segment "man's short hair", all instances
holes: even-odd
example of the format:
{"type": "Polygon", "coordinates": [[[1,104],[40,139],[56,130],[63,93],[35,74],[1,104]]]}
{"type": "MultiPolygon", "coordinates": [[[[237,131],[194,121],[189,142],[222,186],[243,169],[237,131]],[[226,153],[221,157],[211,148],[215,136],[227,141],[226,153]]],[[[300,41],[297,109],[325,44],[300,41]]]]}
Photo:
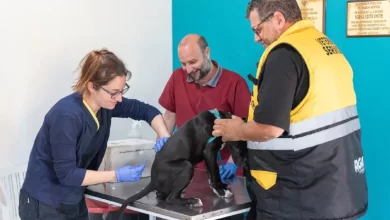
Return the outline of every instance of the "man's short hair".
{"type": "Polygon", "coordinates": [[[298,4],[296,0],[251,0],[248,4],[246,13],[246,17],[248,20],[250,13],[254,10],[256,10],[261,21],[272,14],[277,11],[283,14],[287,22],[295,22],[301,20],[302,20],[302,14],[298,4]]]}

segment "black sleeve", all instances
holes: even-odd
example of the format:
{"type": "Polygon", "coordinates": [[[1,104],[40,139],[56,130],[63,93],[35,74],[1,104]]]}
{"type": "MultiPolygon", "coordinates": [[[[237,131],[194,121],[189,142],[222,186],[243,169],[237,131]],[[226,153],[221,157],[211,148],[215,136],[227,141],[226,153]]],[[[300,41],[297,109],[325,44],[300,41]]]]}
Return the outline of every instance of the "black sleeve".
{"type": "Polygon", "coordinates": [[[287,132],[289,132],[290,120],[290,112],[292,108],[296,89],[298,84],[299,70],[304,62],[302,57],[295,49],[288,45],[281,45],[276,47],[270,52],[268,56],[261,74],[260,84],[258,92],[258,105],[255,109],[254,116],[254,121],[258,123],[276,126],[283,129],[287,132]]]}

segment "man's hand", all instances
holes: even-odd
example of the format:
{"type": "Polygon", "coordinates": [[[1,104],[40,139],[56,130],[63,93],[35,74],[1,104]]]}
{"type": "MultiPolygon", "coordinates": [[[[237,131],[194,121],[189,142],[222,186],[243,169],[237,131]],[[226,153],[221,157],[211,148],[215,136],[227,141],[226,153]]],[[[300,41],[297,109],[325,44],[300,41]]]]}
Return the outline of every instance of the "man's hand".
{"type": "Polygon", "coordinates": [[[232,119],[217,119],[214,121],[214,125],[213,127],[214,131],[212,133],[213,136],[222,136],[222,139],[224,142],[229,141],[239,141],[241,136],[242,129],[239,128],[245,123],[240,117],[232,116],[232,119]]]}
{"type": "Polygon", "coordinates": [[[221,179],[223,180],[228,179],[234,177],[238,167],[233,163],[228,162],[228,163],[225,164],[223,168],[225,169],[222,169],[222,164],[219,168],[219,171],[221,179]]]}

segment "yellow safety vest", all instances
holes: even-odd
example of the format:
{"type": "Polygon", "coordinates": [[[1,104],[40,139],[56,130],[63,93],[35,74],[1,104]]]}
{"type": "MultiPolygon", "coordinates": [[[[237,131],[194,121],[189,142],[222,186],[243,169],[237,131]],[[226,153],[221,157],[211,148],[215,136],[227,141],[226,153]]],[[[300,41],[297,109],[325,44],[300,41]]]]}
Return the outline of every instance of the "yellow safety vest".
{"type": "MultiPolygon", "coordinates": [[[[278,196],[283,199],[283,190],[277,187],[278,177],[285,180],[295,175],[312,175],[319,166],[325,167],[332,163],[331,157],[336,153],[331,150],[340,147],[347,151],[357,149],[351,158],[344,156],[349,152],[339,153],[338,157],[345,157],[344,161],[340,160],[338,169],[351,169],[351,176],[357,173],[359,177],[353,179],[362,183],[357,187],[358,192],[351,190],[351,192],[356,193],[365,197],[367,191],[362,188],[366,187],[363,160],[360,141],[360,124],[356,108],[356,98],[353,85],[353,71],[347,60],[334,43],[322,33],[315,29],[311,21],[299,21],[283,33],[278,40],[266,48],[259,62],[256,78],[260,79],[260,74],[268,55],[275,46],[282,44],[288,44],[294,47],[302,56],[309,71],[309,88],[307,94],[299,105],[290,111],[290,135],[263,142],[248,141],[249,161],[251,174],[263,189],[273,194],[279,189],[278,196]],[[300,167],[299,163],[290,165],[294,171],[281,165],[287,162],[279,156],[287,154],[290,162],[298,160],[311,168],[300,167]],[[309,149],[316,148],[313,152],[308,151],[307,155],[303,157],[300,151],[309,149]],[[314,154],[321,152],[317,162],[314,154]],[[360,165],[356,166],[356,160],[361,161],[360,165]],[[340,145],[342,138],[347,139],[340,145]],[[338,144],[332,144],[335,139],[338,144]],[[311,160],[305,161],[306,157],[311,160]],[[321,161],[320,157],[326,161],[321,161]]],[[[257,98],[258,94],[258,85],[254,85],[248,116],[248,122],[253,120],[254,110],[258,104],[257,98]]],[[[332,175],[338,175],[340,171],[335,172],[323,177],[323,183],[333,184],[332,175]]],[[[303,180],[307,184],[316,185],[317,179],[308,177],[303,180]]],[[[340,184],[351,184],[340,175],[336,182],[340,184]]],[[[348,203],[354,195],[347,194],[345,199],[335,198],[348,203]]],[[[305,194],[305,190],[301,188],[298,194],[306,199],[311,196],[305,194]]],[[[328,204],[334,203],[333,198],[325,196],[317,198],[327,200],[328,204]]],[[[361,199],[359,205],[366,204],[367,200],[361,199]]],[[[308,190],[314,197],[316,192],[308,190]]],[[[305,205],[305,201],[300,201],[303,208],[305,205]]],[[[344,215],[347,215],[350,210],[346,209],[344,215]]],[[[323,216],[332,217],[324,212],[323,216]]],[[[315,213],[321,218],[321,213],[315,213]]],[[[341,210],[340,215],[344,214],[341,210]]],[[[314,204],[306,204],[309,206],[314,204]]]]}

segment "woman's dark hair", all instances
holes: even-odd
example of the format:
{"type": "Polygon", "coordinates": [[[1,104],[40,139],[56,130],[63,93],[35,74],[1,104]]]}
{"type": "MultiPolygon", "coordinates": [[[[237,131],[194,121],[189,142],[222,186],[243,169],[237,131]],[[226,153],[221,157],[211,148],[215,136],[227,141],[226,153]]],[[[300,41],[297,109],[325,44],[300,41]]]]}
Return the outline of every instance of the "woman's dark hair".
{"type": "Polygon", "coordinates": [[[72,87],[72,89],[81,93],[84,93],[87,87],[87,82],[92,82],[95,88],[99,88],[109,83],[113,79],[118,76],[125,76],[129,80],[133,74],[128,70],[127,70],[124,63],[113,53],[104,48],[100,50],[94,50],[87,54],[82,60],[79,65],[79,78],[75,85],[72,87]]]}

